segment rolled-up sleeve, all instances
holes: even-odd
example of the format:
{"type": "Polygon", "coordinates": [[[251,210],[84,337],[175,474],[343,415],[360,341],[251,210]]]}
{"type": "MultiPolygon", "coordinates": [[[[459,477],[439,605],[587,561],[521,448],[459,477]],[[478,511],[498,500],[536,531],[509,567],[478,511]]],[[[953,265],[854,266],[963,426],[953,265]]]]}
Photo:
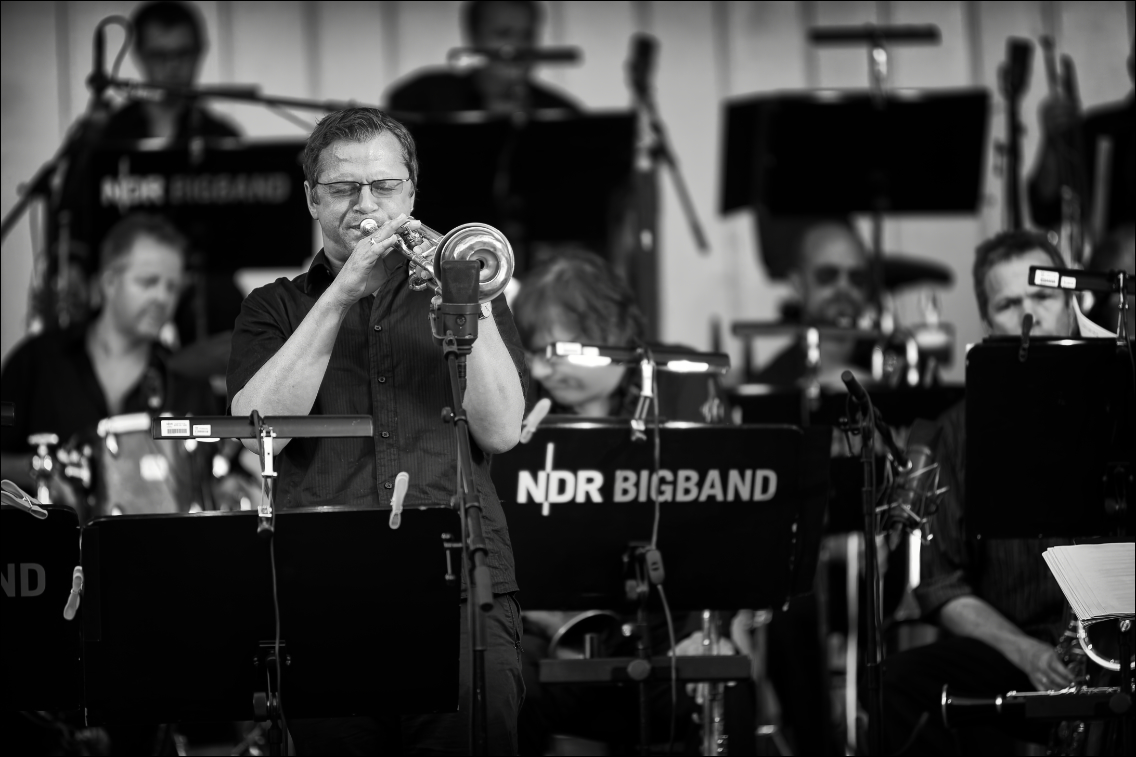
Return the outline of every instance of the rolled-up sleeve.
{"type": "Polygon", "coordinates": [[[279,287],[288,284],[281,280],[251,292],[244,302],[234,326],[226,379],[227,393],[226,412],[231,412],[233,398],[263,366],[284,344],[291,334],[281,298],[275,295],[279,287]]]}
{"type": "MultiPolygon", "coordinates": [[[[973,558],[967,544],[963,522],[965,446],[964,424],[965,410],[961,404],[945,414],[932,434],[934,442],[931,446],[935,459],[940,464],[940,486],[948,487],[939,510],[929,520],[932,539],[921,550],[920,583],[913,591],[924,617],[930,620],[949,602],[958,597],[974,594],[973,579],[973,558]]],[[[912,435],[916,434],[918,428],[913,428],[912,435]]]]}

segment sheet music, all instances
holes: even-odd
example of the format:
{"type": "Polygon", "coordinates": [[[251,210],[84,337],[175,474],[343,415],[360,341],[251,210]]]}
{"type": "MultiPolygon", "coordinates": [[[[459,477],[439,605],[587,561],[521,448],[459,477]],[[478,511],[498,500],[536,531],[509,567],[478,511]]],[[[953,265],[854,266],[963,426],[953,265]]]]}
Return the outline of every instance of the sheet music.
{"type": "Polygon", "coordinates": [[[1132,617],[1136,612],[1136,543],[1111,543],[1106,544],[1063,546],[1048,548],[1043,556],[1075,613],[1080,621],[1093,621],[1109,618],[1132,617]]]}

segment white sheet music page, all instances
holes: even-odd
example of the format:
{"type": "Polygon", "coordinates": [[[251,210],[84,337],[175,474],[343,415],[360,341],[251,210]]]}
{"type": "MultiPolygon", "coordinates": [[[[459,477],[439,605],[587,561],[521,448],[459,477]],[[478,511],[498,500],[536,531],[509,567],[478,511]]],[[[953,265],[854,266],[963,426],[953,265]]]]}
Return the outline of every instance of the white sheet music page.
{"type": "Polygon", "coordinates": [[[1132,543],[1099,544],[1051,547],[1042,555],[1080,621],[1094,621],[1109,618],[1131,617],[1136,614],[1136,544],[1132,543]]]}

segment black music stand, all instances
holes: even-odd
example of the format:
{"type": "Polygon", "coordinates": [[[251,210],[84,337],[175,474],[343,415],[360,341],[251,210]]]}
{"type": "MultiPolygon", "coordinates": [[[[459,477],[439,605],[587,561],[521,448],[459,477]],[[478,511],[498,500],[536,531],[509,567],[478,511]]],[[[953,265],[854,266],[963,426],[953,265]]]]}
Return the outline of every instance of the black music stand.
{"type": "MultiPolygon", "coordinates": [[[[272,586],[267,543],[258,539],[256,511],[118,517],[95,520],[84,529],[82,549],[87,591],[82,606],[86,656],[85,702],[89,724],[254,719],[253,694],[265,691],[266,663],[274,645],[272,586]]],[[[389,528],[390,509],[384,508],[304,508],[278,512],[275,525],[286,708],[288,717],[324,717],[374,714],[380,711],[417,712],[455,711],[458,701],[458,663],[459,583],[448,566],[460,567],[459,516],[447,507],[406,509],[399,530],[389,528]]]]}
{"type": "Polygon", "coordinates": [[[630,191],[636,123],[634,114],[619,112],[565,118],[558,110],[547,116],[538,111],[523,119],[475,113],[437,119],[406,114],[404,122],[416,140],[419,155],[420,175],[415,215],[440,231],[471,222],[486,223],[502,230],[509,238],[517,255],[515,272],[520,275],[535,263],[527,258],[528,242],[580,242],[600,250],[608,249],[622,191],[630,191]],[[565,210],[578,207],[585,196],[594,210],[584,213],[565,210]]]}
{"type": "Polygon", "coordinates": [[[80,709],[82,678],[79,624],[66,621],[62,614],[72,586],[72,572],[79,559],[79,526],[77,513],[70,507],[46,504],[39,506],[49,514],[45,521],[6,505],[0,512],[0,524],[3,534],[0,564],[3,569],[3,596],[0,600],[0,644],[2,648],[3,706],[5,711],[36,710],[55,711],[80,709]]]}
{"type": "Polygon", "coordinates": [[[1052,536],[1088,536],[1135,532],[1132,476],[1136,446],[1132,371],[1127,354],[1118,350],[1115,339],[1045,339],[1032,336],[1026,349],[1018,337],[995,337],[974,346],[967,355],[967,479],[965,513],[968,530],[979,538],[1036,538],[1052,536]]]}
{"type": "Polygon", "coordinates": [[[974,213],[980,204],[990,94],[982,89],[949,90],[900,90],[881,95],[862,90],[791,92],[734,99],[725,104],[720,207],[722,214],[752,206],[759,217],[763,261],[774,276],[784,276],[791,251],[779,250],[766,238],[772,219],[789,216],[842,216],[852,213],[873,214],[872,252],[877,261],[882,253],[882,213],[974,213]]]}

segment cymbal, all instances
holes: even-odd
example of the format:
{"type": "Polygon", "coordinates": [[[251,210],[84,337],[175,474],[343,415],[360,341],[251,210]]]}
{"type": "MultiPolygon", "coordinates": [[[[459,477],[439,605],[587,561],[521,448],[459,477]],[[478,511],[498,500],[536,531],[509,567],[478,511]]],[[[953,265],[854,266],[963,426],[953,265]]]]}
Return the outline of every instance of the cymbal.
{"type": "Polygon", "coordinates": [[[884,288],[890,291],[917,284],[941,284],[948,285],[953,283],[953,272],[949,267],[936,261],[902,254],[883,254],[882,260],[884,288]]]}
{"type": "Polygon", "coordinates": [[[171,370],[187,377],[204,379],[214,376],[225,376],[227,369],[232,337],[232,331],[226,331],[200,340],[180,350],[169,359],[168,364],[171,370]]]}

